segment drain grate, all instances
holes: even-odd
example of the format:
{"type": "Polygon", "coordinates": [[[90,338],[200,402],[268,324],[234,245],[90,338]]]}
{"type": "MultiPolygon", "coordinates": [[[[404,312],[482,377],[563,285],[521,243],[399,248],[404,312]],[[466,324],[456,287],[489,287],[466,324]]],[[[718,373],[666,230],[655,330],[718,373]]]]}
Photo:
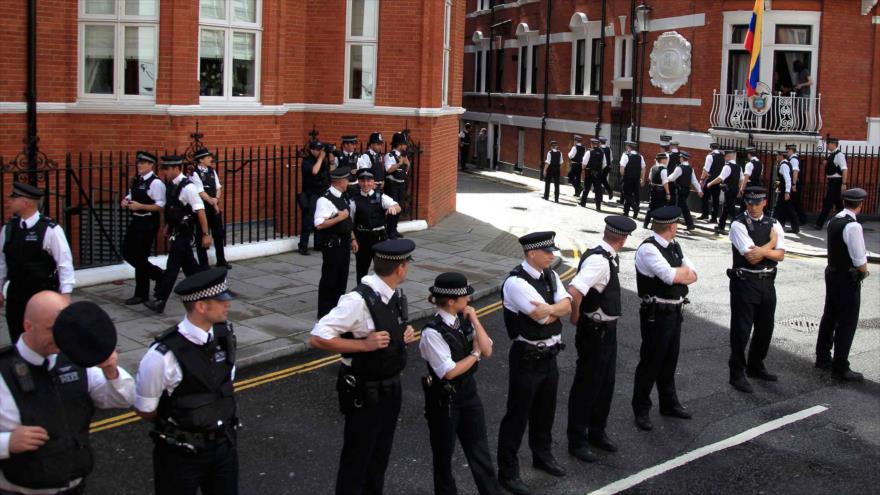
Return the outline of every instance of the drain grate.
{"type": "Polygon", "coordinates": [[[798,317],[796,318],[792,318],[783,322],[784,325],[801,332],[808,333],[812,333],[818,331],[819,323],[819,319],[808,317],[798,317]]]}

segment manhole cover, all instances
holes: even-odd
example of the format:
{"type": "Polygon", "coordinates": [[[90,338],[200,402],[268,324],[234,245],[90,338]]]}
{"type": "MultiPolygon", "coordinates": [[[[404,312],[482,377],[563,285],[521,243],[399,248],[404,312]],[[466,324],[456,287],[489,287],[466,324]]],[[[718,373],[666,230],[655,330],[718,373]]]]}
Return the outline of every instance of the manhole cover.
{"type": "Polygon", "coordinates": [[[805,317],[798,317],[787,320],[783,322],[784,325],[804,333],[808,333],[817,332],[819,325],[819,320],[815,318],[805,317]]]}

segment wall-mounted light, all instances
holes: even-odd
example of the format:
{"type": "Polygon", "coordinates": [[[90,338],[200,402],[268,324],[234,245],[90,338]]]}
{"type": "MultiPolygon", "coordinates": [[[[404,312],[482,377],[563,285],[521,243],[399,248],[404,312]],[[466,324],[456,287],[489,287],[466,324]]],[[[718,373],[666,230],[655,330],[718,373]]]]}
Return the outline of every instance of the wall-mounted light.
{"type": "Polygon", "coordinates": [[[643,3],[636,7],[635,11],[636,15],[636,19],[635,28],[638,33],[647,32],[649,31],[650,14],[651,14],[652,8],[646,4],[643,3]]]}

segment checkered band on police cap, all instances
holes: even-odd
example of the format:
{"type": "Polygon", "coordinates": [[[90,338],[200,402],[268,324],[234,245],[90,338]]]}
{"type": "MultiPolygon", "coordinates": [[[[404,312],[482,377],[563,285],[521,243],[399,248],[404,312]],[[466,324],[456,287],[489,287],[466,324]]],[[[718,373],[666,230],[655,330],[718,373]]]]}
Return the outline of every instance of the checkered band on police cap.
{"type": "Polygon", "coordinates": [[[192,302],[207,299],[211,299],[228,291],[229,287],[226,278],[221,283],[193,293],[180,296],[183,302],[192,302]]]}
{"type": "Polygon", "coordinates": [[[522,248],[526,251],[537,249],[539,249],[555,247],[554,238],[543,240],[532,243],[527,244],[523,244],[522,248]]]}
{"type": "Polygon", "coordinates": [[[433,295],[444,296],[449,296],[458,297],[462,296],[469,295],[469,291],[468,287],[450,288],[446,288],[433,286],[429,289],[433,295]]]}

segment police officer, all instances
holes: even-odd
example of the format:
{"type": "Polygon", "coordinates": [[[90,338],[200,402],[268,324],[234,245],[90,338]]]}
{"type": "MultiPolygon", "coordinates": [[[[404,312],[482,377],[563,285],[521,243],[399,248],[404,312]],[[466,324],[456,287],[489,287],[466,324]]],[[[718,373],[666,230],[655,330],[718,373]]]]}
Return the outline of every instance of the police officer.
{"type": "Polygon", "coordinates": [[[428,423],[433,459],[434,494],[454,494],[458,492],[452,472],[452,460],[457,436],[460,441],[480,495],[502,493],[489,452],[484,409],[478,393],[475,375],[480,359],[492,357],[493,342],[481,324],[473,307],[467,305],[474,291],[463,274],[453,272],[439,274],[430,288],[429,301],[438,308],[433,319],[423,328],[419,345],[420,353],[427,363],[428,373],[422,380],[425,397],[425,416],[428,423]]]}
{"type": "Polygon", "coordinates": [[[415,244],[407,239],[382,241],[374,246],[374,274],[364,277],[353,291],[340,298],[339,303],[332,311],[320,319],[311,332],[310,347],[343,354],[336,387],[341,410],[345,417],[344,438],[336,485],[336,494],[382,493],[385,475],[402,400],[400,373],[406,366],[406,345],[416,340],[413,328],[407,324],[408,312],[406,297],[400,288],[406,278],[415,244]]]}
{"type": "Polygon", "coordinates": [[[699,219],[704,220],[709,219],[709,223],[717,223],[719,212],[721,187],[719,184],[709,187],[708,184],[712,182],[720,174],[725,162],[724,155],[720,149],[720,145],[714,142],[710,144],[710,153],[706,156],[703,167],[701,177],[704,193],[702,200],[701,214],[699,219]]]}
{"type": "Polygon", "coordinates": [[[13,216],[0,233],[0,245],[2,249],[0,256],[0,287],[9,280],[5,301],[0,290],[0,305],[6,305],[6,320],[11,342],[16,342],[23,331],[23,317],[26,305],[31,296],[43,290],[53,290],[69,296],[73,290],[75,283],[72,255],[63,229],[50,218],[42,215],[39,210],[43,194],[41,190],[29,184],[14,182],[9,203],[13,216]]]}
{"type": "Polygon", "coordinates": [[[728,218],[732,219],[737,215],[736,208],[741,185],[742,169],[736,161],[736,152],[733,150],[725,150],[725,162],[720,173],[716,178],[709,182],[707,187],[710,187],[721,184],[724,191],[724,202],[720,218],[718,224],[714,229],[714,233],[725,233],[725,226],[728,218]]]}
{"type": "Polygon", "coordinates": [[[672,196],[677,200],[677,205],[681,210],[685,220],[687,231],[693,231],[695,227],[688,203],[689,195],[692,188],[702,197],[703,192],[694,172],[689,163],[690,154],[686,151],[678,151],[679,164],[671,174],[667,176],[666,182],[669,184],[669,190],[677,190],[672,196]]]}
{"type": "Polygon", "coordinates": [[[162,314],[181,268],[187,277],[200,270],[192,251],[194,224],[198,224],[203,234],[195,241],[205,249],[210,247],[211,239],[208,229],[204,206],[197,187],[182,172],[183,158],[176,156],[164,156],[161,167],[165,170],[166,194],[165,212],[166,232],[169,236],[170,242],[165,272],[155,290],[155,300],[146,302],[145,307],[162,314]]]}
{"type": "MultiPolygon", "coordinates": [[[[400,205],[404,204],[406,193],[406,182],[410,164],[409,157],[407,153],[408,145],[408,136],[402,132],[397,132],[392,137],[392,151],[386,154],[384,162],[386,184],[383,192],[400,205]]],[[[402,237],[397,228],[400,211],[396,213],[387,215],[387,231],[389,239],[396,239],[402,237]]]]}
{"type": "Polygon", "coordinates": [[[858,188],[845,191],[842,195],[845,208],[830,221],[828,227],[828,265],[825,271],[826,294],[823,315],[820,323],[816,347],[816,367],[822,369],[831,369],[833,378],[843,381],[862,381],[863,375],[850,369],[848,357],[856,329],[858,324],[862,282],[869,274],[867,267],[867,254],[862,226],[857,220],[857,216],[861,211],[867,194],[865,190],[858,188]],[[832,347],[834,352],[833,361],[831,356],[832,347]]]}
{"type": "Polygon", "coordinates": [[[583,167],[583,160],[586,153],[586,149],[582,143],[582,137],[579,135],[573,135],[574,144],[568,154],[570,166],[568,176],[569,181],[574,189],[574,196],[579,197],[582,191],[582,184],[581,179],[583,167]]]}
{"type": "Polygon", "coordinates": [[[758,153],[756,147],[748,147],[746,150],[748,160],[745,165],[743,173],[743,179],[741,183],[741,193],[747,186],[761,186],[763,182],[763,165],[758,157],[758,153]]]}
{"type": "Polygon", "coordinates": [[[664,152],[660,152],[655,155],[655,162],[648,174],[650,186],[650,200],[643,224],[643,227],[647,229],[651,220],[651,213],[656,210],[668,204],[671,199],[667,177],[667,169],[668,154],[664,152]]]}
{"type": "MultiPolygon", "coordinates": [[[[225,224],[223,220],[222,191],[222,185],[216,170],[213,166],[214,156],[209,150],[202,148],[196,151],[193,156],[195,167],[190,177],[193,184],[200,189],[199,194],[205,206],[205,214],[215,250],[216,260],[216,266],[230,269],[231,267],[226,260],[224,249],[226,239],[225,224]]],[[[209,267],[207,249],[197,244],[197,257],[200,265],[203,269],[209,267]]],[[[197,234],[200,238],[204,233],[197,230],[197,234]]]]}
{"type": "Polygon", "coordinates": [[[517,455],[525,428],[529,427],[529,446],[532,452],[533,466],[554,476],[564,476],[566,471],[557,461],[552,452],[552,428],[555,416],[559,375],[555,356],[565,347],[562,341],[562,318],[571,312],[571,297],[566,291],[558,275],[550,268],[555,256],[555,232],[533,232],[519,238],[525,254],[525,260],[511,271],[501,287],[505,324],[509,337],[513,340],[509,354],[509,386],[506,412],[500,424],[498,451],[499,479],[503,487],[515,494],[527,494],[530,490],[520,477],[517,455]]]}
{"type": "Polygon", "coordinates": [[[141,304],[149,300],[150,281],[159,281],[162,276],[162,269],[149,262],[149,256],[157,235],[160,223],[160,214],[165,204],[165,185],[152,170],[157,161],[153,154],[143,151],[137,151],[136,158],[137,175],[132,181],[128,193],[121,202],[121,207],[130,211],[131,218],[126,230],[123,246],[123,259],[135,268],[135,295],[123,302],[127,305],[141,304]]]}
{"type": "Polygon", "coordinates": [[[376,185],[376,189],[381,192],[383,191],[385,176],[385,166],[381,155],[383,150],[384,140],[380,132],[375,132],[370,135],[368,142],[368,148],[367,152],[361,155],[358,160],[357,165],[357,170],[366,169],[371,169],[376,185]]]}
{"type": "MultiPolygon", "coordinates": [[[[674,140],[669,142],[667,150],[667,154],[669,158],[667,165],[667,174],[671,175],[681,163],[680,151],[678,147],[680,142],[674,140]]],[[[670,205],[677,205],[678,201],[677,194],[679,189],[672,187],[669,191],[671,195],[670,205]]]]}
{"type": "Polygon", "coordinates": [[[774,327],[774,317],[777,300],[774,281],[776,277],[777,265],[785,256],[784,231],[779,223],[763,213],[767,203],[765,188],[758,186],[750,186],[745,189],[744,196],[747,212],[739,215],[731,224],[730,232],[733,260],[732,268],[728,270],[731,314],[730,332],[731,352],[729,362],[731,386],[745,393],[752,393],[753,389],[745,375],[765,381],[777,381],[777,376],[767,371],[764,362],[767,355],[774,327]],[[746,359],[746,346],[750,350],[746,359]]]}
{"type": "Polygon", "coordinates": [[[603,197],[602,183],[602,171],[608,166],[604,151],[600,148],[598,139],[590,138],[591,148],[587,155],[587,163],[583,172],[584,178],[584,183],[583,192],[580,199],[580,206],[585,206],[590,189],[592,188],[594,193],[594,199],[597,211],[601,211],[601,205],[603,197]]]}
{"type": "Polygon", "coordinates": [[[799,234],[799,221],[792,203],[791,197],[793,185],[793,170],[784,150],[779,150],[777,153],[778,158],[777,203],[774,213],[774,217],[779,221],[780,225],[784,228],[786,222],[790,223],[793,234],[799,234]]]}
{"type": "Polygon", "coordinates": [[[825,221],[832,210],[832,206],[836,211],[843,209],[844,206],[842,200],[841,192],[846,190],[848,173],[848,168],[845,156],[839,148],[839,139],[830,137],[827,140],[827,147],[829,152],[825,159],[825,173],[827,184],[826,194],[823,203],[822,209],[816,221],[815,228],[820,231],[823,228],[825,221]]]}
{"type": "Polygon", "coordinates": [[[613,190],[608,181],[608,177],[611,170],[611,165],[613,162],[612,150],[608,144],[608,139],[604,136],[599,136],[600,148],[604,152],[606,166],[602,172],[602,184],[605,191],[607,191],[609,199],[613,199],[613,190]]]}
{"type": "Polygon", "coordinates": [[[640,207],[640,189],[645,183],[645,172],[646,164],[644,158],[638,153],[638,144],[632,141],[625,141],[625,152],[621,157],[619,164],[622,181],[623,216],[627,217],[631,208],[633,211],[633,218],[637,219],[640,207]]]}
{"type": "Polygon", "coordinates": [[[134,380],[117,362],[115,329],[109,316],[94,303],[85,301],[70,304],[66,297],[50,291],[36,293],[28,302],[24,316],[24,334],[0,353],[0,478],[0,494],[84,494],[86,489],[85,477],[92,471],[94,454],[90,442],[89,428],[95,408],[129,408],[135,400],[134,380]]]}
{"type": "Polygon", "coordinates": [[[349,182],[347,191],[351,195],[356,194],[358,185],[357,168],[357,164],[360,154],[356,152],[357,136],[353,135],[345,135],[341,137],[342,150],[337,154],[337,167],[347,167],[352,171],[347,181],[349,182]]]}
{"type": "Polygon", "coordinates": [[[552,182],[555,188],[555,202],[559,203],[559,190],[561,166],[563,162],[562,153],[558,148],[558,143],[554,140],[550,140],[550,149],[546,155],[543,171],[545,186],[543,200],[549,200],[550,187],[552,182]]]}
{"type": "Polygon", "coordinates": [[[614,392],[617,349],[617,321],[622,312],[620,283],[618,278],[619,266],[618,253],[637,226],[633,220],[620,216],[609,216],[604,219],[606,224],[603,240],[583,254],[579,263],[578,272],[570,284],[568,291],[572,298],[573,309],[570,320],[577,327],[576,342],[578,357],[574,379],[569,397],[567,430],[569,451],[576,458],[585,462],[594,462],[597,458],[588,445],[610,452],[617,452],[617,446],[608,436],[605,430],[614,392]]]}
{"type": "Polygon", "coordinates": [[[359,189],[351,198],[351,214],[354,220],[354,230],[355,242],[353,248],[356,259],[356,280],[360,281],[367,273],[374,256],[373,247],[376,243],[382,242],[388,238],[386,228],[386,216],[400,213],[400,206],[394,200],[375,189],[375,183],[371,169],[361,169],[358,174],[359,189]]]}
{"type": "Polygon", "coordinates": [[[179,295],[186,311],[183,320],[160,335],[141,360],[137,376],[137,395],[135,406],[138,415],[154,424],[150,436],[154,443],[153,461],[156,494],[195,495],[200,488],[203,494],[238,494],[238,457],[236,445],[236,430],[238,426],[238,410],[233,388],[235,373],[236,337],[231,324],[227,323],[228,313],[232,298],[227,281],[226,268],[211,268],[188,277],[177,285],[174,292],[179,295]]]}
{"type": "MultiPolygon", "coordinates": [[[[299,205],[302,211],[302,222],[298,250],[300,255],[309,255],[308,243],[310,235],[315,231],[314,218],[317,201],[326,191],[330,184],[329,174],[330,170],[329,158],[325,152],[323,143],[314,139],[309,144],[309,154],[303,159],[301,172],[302,178],[302,192],[298,197],[299,205]]],[[[320,244],[319,234],[315,233],[312,245],[317,249],[320,244]]]]}
{"type": "Polygon", "coordinates": [[[680,404],[675,387],[675,375],[679,352],[682,321],[682,306],[686,303],[687,285],[697,282],[697,274],[690,260],[683,255],[680,245],[675,241],[681,210],[676,206],[666,206],[652,212],[654,234],[643,242],[638,249],[635,256],[638,295],[642,300],[640,311],[640,326],[642,339],[639,362],[636,369],[632,404],[637,428],[648,431],[653,428],[649,413],[652,404],[650,394],[656,383],[658,392],[660,415],[688,419],[693,416],[680,404]]]}
{"type": "Polygon", "coordinates": [[[463,130],[460,131],[459,136],[459,159],[460,167],[462,171],[466,170],[467,161],[470,156],[471,138],[471,123],[465,123],[463,130]]]}
{"type": "Polygon", "coordinates": [[[318,319],[328,313],[337,303],[340,297],[345,293],[349,270],[351,252],[356,249],[356,241],[352,234],[354,225],[351,212],[351,205],[346,192],[350,170],[346,168],[337,168],[330,172],[331,185],[317,201],[314,216],[314,227],[321,232],[320,238],[322,257],[321,275],[318,291],[318,319]]]}
{"type": "Polygon", "coordinates": [[[797,145],[793,144],[786,145],[787,156],[793,172],[792,183],[791,202],[798,217],[799,225],[806,225],[807,220],[803,205],[802,192],[801,169],[801,162],[797,150],[797,145]]]}

